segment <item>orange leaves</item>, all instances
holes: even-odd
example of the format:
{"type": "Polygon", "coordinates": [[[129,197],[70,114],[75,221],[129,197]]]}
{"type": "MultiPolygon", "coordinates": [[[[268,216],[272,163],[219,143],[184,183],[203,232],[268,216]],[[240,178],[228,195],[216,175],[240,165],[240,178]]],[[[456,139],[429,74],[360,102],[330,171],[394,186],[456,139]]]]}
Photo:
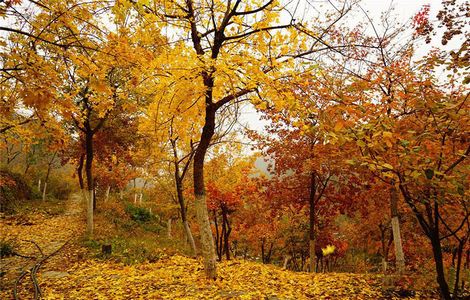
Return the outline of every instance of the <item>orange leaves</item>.
{"type": "Polygon", "coordinates": [[[349,299],[353,296],[362,299],[376,299],[382,297],[380,282],[381,276],[349,274],[345,273],[311,274],[286,271],[274,266],[239,260],[234,260],[220,263],[218,267],[220,271],[219,277],[215,282],[204,279],[201,275],[202,265],[200,261],[176,255],[163,258],[157,262],[125,267],[119,264],[89,261],[82,265],[73,267],[68,270],[69,276],[61,278],[52,278],[44,283],[46,299],[69,298],[82,298],[93,297],[99,299],[126,299],[130,298],[167,299],[183,298],[188,299],[224,299],[228,298],[245,299],[255,299],[269,297],[292,299],[330,298],[339,299],[349,299]]]}

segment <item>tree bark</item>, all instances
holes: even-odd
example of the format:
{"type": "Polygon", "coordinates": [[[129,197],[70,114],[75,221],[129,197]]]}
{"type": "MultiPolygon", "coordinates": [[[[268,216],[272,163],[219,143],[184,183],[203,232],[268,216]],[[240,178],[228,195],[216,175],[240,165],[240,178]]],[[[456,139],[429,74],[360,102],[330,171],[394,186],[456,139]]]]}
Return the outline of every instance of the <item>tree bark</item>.
{"type": "Polygon", "coordinates": [[[438,231],[435,229],[431,236],[430,236],[434,258],[436,269],[437,282],[438,282],[442,298],[446,300],[450,300],[451,298],[448,284],[445,277],[445,273],[444,269],[443,262],[442,250],[438,231]]]}
{"type": "Polygon", "coordinates": [[[87,193],[89,197],[88,199],[87,212],[87,234],[91,237],[93,234],[93,222],[94,200],[95,202],[94,195],[94,186],[92,170],[93,158],[93,134],[90,129],[85,135],[86,139],[85,143],[86,149],[86,162],[85,167],[87,182],[87,193]]]}
{"type": "Polygon", "coordinates": [[[109,196],[111,187],[112,186],[108,185],[106,193],[106,198],[105,198],[107,202],[109,200],[109,196]]]}
{"type": "Polygon", "coordinates": [[[175,167],[175,177],[177,193],[177,197],[180,208],[181,218],[183,225],[185,233],[185,235],[190,245],[193,256],[196,256],[196,248],[194,239],[187,220],[187,212],[185,204],[185,201],[183,193],[183,185],[181,177],[180,179],[179,169],[176,165],[175,167]]]}
{"type": "Polygon", "coordinates": [[[184,228],[186,236],[187,239],[191,248],[192,253],[195,258],[196,254],[196,250],[197,252],[195,242],[190,228],[187,220],[186,219],[183,223],[184,228]]]}
{"type": "Polygon", "coordinates": [[[79,183],[80,189],[83,190],[84,188],[83,171],[83,167],[85,156],[84,154],[81,154],[78,164],[77,168],[77,172],[79,183]]]}
{"type": "Polygon", "coordinates": [[[228,209],[225,207],[224,207],[222,212],[223,216],[224,228],[223,233],[224,231],[224,251],[226,256],[226,260],[230,260],[230,243],[229,239],[231,232],[232,229],[229,222],[228,217],[228,209]]]}
{"type": "Polygon", "coordinates": [[[204,260],[204,265],[205,273],[208,278],[214,279],[217,277],[216,262],[216,256],[214,242],[210,224],[205,192],[204,175],[204,162],[205,156],[215,130],[215,107],[210,104],[212,100],[212,90],[206,92],[211,94],[206,96],[206,110],[205,123],[201,134],[201,138],[194,155],[193,171],[193,175],[195,199],[195,205],[197,220],[199,225],[201,238],[202,252],[204,260]]]}
{"type": "Polygon", "coordinates": [[[458,294],[459,288],[460,274],[462,261],[463,249],[465,242],[464,244],[464,240],[459,240],[459,245],[457,251],[457,261],[456,272],[454,288],[453,293],[455,299],[457,295],[458,294]]]}
{"type": "Polygon", "coordinates": [[[405,261],[402,243],[400,231],[400,227],[398,215],[398,194],[396,188],[392,182],[392,186],[390,190],[391,218],[392,231],[394,243],[396,262],[397,266],[397,270],[399,274],[403,274],[405,270],[405,261]]]}
{"type": "Polygon", "coordinates": [[[42,200],[45,201],[46,199],[47,182],[48,181],[45,181],[44,184],[42,196],[42,200]]]}
{"type": "Polygon", "coordinates": [[[291,258],[291,257],[290,255],[286,255],[284,258],[283,267],[283,269],[287,269],[288,263],[291,258]]]}
{"type": "Polygon", "coordinates": [[[83,176],[83,169],[85,158],[85,154],[81,154],[79,160],[77,168],[77,172],[80,189],[81,194],[84,202],[87,203],[88,196],[87,195],[85,191],[85,188],[83,176]]]}
{"type": "Polygon", "coordinates": [[[316,259],[315,254],[315,203],[316,185],[317,187],[316,181],[316,177],[314,172],[312,172],[311,175],[310,193],[309,200],[309,264],[310,272],[315,272],[315,263],[316,259]]]}
{"type": "Polygon", "coordinates": [[[88,190],[87,213],[87,233],[90,238],[93,236],[94,223],[93,222],[93,207],[94,195],[93,190],[88,190]]]}

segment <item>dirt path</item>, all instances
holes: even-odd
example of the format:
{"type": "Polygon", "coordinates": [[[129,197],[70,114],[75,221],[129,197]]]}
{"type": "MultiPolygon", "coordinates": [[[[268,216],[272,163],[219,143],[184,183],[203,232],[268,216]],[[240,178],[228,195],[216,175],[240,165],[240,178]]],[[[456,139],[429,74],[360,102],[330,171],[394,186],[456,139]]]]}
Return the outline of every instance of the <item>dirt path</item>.
{"type": "MultiPolygon", "coordinates": [[[[81,258],[80,247],[73,246],[81,237],[84,223],[83,204],[78,194],[72,194],[68,200],[50,205],[38,202],[38,207],[30,211],[17,214],[0,219],[0,241],[8,241],[14,245],[14,251],[20,255],[9,256],[0,260],[0,299],[12,299],[15,282],[22,272],[28,270],[45,257],[61,248],[61,250],[49,258],[40,268],[38,272],[41,276],[40,280],[46,280],[51,277],[65,276],[66,274],[59,270],[65,270],[68,265],[81,258]]],[[[29,276],[25,276],[18,288],[20,299],[32,299],[34,294],[32,282],[29,276]]]]}

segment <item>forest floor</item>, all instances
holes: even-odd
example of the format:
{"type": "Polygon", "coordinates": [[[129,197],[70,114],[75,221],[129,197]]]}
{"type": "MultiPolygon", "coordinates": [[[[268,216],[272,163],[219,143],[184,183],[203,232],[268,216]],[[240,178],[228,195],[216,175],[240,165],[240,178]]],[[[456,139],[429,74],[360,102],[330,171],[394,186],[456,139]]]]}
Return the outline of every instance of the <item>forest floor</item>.
{"type": "MultiPolygon", "coordinates": [[[[46,208],[27,210],[19,214],[0,218],[0,241],[14,241],[14,250],[23,257],[17,255],[5,257],[0,260],[0,299],[14,299],[15,285],[19,299],[34,299],[34,288],[30,269],[42,262],[37,271],[37,279],[43,299],[394,299],[399,298],[398,294],[390,292],[385,284],[386,279],[383,275],[371,274],[328,273],[313,274],[287,271],[275,266],[240,260],[225,261],[218,264],[219,278],[215,281],[204,279],[202,261],[177,254],[171,254],[162,249],[155,261],[128,263],[91,255],[89,248],[84,246],[83,230],[85,222],[82,204],[78,195],[73,195],[69,200],[54,204],[54,209],[46,208]],[[22,280],[17,284],[17,279],[23,274],[22,280]],[[44,260],[50,254],[54,255],[44,260]]],[[[432,295],[416,292],[412,299],[438,299],[432,295]]]]}

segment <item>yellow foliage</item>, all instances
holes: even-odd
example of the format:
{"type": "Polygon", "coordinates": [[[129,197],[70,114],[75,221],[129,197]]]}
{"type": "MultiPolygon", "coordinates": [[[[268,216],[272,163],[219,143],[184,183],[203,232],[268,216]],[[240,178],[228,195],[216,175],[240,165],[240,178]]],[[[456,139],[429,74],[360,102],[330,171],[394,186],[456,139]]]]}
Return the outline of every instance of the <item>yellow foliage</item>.
{"type": "Polygon", "coordinates": [[[177,255],[163,258],[157,262],[128,266],[111,262],[102,262],[91,260],[76,265],[67,270],[71,274],[66,277],[44,281],[44,299],[198,299],[263,299],[268,296],[280,299],[351,299],[351,294],[356,299],[377,299],[382,297],[378,282],[381,276],[362,275],[342,273],[317,274],[301,273],[286,271],[274,266],[240,260],[226,261],[219,264],[219,276],[216,281],[205,279],[201,261],[177,255]]]}
{"type": "Polygon", "coordinates": [[[326,256],[334,253],[335,251],[335,246],[333,245],[328,245],[324,248],[322,248],[323,257],[324,256],[326,256]]]}

